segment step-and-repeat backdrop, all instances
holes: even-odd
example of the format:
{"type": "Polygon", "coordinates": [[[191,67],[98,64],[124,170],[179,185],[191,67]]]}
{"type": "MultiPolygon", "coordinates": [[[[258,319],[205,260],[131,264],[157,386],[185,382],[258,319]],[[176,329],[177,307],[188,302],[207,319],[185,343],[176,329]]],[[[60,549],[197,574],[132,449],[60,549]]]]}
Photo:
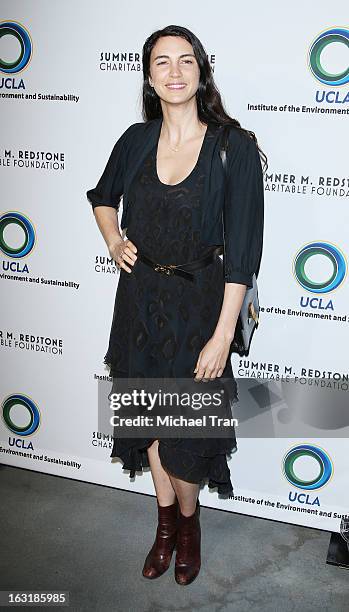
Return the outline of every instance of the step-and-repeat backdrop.
{"type": "Polygon", "coordinates": [[[276,1],[244,5],[222,0],[217,11],[180,0],[172,6],[153,0],[128,7],[106,0],[101,4],[84,0],[28,3],[16,0],[10,4],[1,2],[0,53],[1,142],[0,147],[1,207],[0,226],[1,298],[1,386],[0,459],[1,463],[154,495],[150,471],[130,479],[118,460],[110,460],[111,437],[98,429],[98,394],[112,386],[108,368],[103,363],[109,337],[118,273],[108,254],[85,194],[97,182],[117,138],[130,124],[141,120],[141,50],[149,33],[173,22],[193,30],[203,42],[228,112],[255,133],[270,162],[265,179],[265,243],[259,279],[261,317],[248,358],[233,356],[234,375],[250,379],[250,388],[242,392],[238,409],[240,420],[261,419],[261,436],[238,437],[238,449],[229,460],[235,498],[222,500],[205,486],[200,496],[203,505],[337,532],[349,505],[348,402],[348,285],[349,221],[348,194],[349,33],[344,1],[332,6],[320,1],[315,10],[305,4],[286,12],[276,1]],[[285,436],[283,426],[298,423],[292,435],[285,436]]]}

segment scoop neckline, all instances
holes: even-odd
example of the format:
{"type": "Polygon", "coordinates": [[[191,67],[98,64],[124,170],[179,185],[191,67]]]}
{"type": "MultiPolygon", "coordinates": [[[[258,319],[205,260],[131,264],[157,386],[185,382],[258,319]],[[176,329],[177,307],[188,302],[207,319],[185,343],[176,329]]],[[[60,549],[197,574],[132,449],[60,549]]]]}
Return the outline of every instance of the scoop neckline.
{"type": "Polygon", "coordinates": [[[177,187],[181,185],[187,181],[192,175],[196,169],[198,165],[201,158],[205,143],[207,138],[207,134],[209,130],[209,126],[207,123],[207,126],[197,159],[195,165],[189,174],[181,181],[175,184],[167,184],[162,182],[159,177],[157,169],[157,155],[158,145],[159,139],[154,148],[155,173],[157,181],[161,186],[166,187],[177,187]]]}

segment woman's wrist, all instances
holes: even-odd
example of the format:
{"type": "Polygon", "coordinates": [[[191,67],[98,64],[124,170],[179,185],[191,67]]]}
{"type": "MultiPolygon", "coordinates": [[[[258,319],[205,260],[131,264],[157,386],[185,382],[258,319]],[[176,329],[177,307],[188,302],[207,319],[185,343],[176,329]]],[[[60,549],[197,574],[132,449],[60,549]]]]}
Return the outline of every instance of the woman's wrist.
{"type": "Polygon", "coordinates": [[[216,327],[213,336],[216,339],[227,343],[230,345],[233,340],[235,332],[235,329],[222,327],[216,327]]]}
{"type": "Polygon", "coordinates": [[[115,236],[109,241],[108,240],[107,246],[109,251],[112,249],[116,248],[114,247],[116,246],[123,243],[124,241],[124,240],[120,234],[119,234],[115,236]]]}

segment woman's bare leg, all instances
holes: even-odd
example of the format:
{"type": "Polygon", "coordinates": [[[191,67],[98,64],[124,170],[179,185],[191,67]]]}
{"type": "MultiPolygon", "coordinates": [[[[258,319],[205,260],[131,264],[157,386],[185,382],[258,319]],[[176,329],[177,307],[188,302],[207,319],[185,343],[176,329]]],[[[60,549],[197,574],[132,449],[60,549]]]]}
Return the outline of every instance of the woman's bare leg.
{"type": "Polygon", "coordinates": [[[168,473],[163,467],[160,460],[158,452],[158,440],[155,440],[152,445],[148,448],[148,456],[153,480],[156,493],[160,506],[167,506],[173,504],[177,495],[181,513],[185,516],[190,516],[195,512],[196,504],[200,485],[187,482],[177,478],[168,473]]]}
{"type": "Polygon", "coordinates": [[[176,494],[171,482],[169,476],[162,466],[158,453],[158,440],[155,440],[151,446],[147,450],[152,477],[159,505],[162,506],[168,506],[174,504],[176,498],[176,494]]]}
{"type": "Polygon", "coordinates": [[[196,502],[198,497],[199,489],[199,485],[187,482],[177,478],[169,474],[170,479],[173,487],[176,493],[182,515],[187,516],[191,516],[195,512],[196,506],[196,502]]]}

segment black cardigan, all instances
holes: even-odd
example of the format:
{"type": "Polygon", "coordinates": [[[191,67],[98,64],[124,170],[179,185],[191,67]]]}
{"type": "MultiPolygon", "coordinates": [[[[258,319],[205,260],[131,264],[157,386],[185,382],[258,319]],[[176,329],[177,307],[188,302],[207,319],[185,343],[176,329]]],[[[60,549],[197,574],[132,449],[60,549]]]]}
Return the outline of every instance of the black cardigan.
{"type": "MultiPolygon", "coordinates": [[[[223,261],[225,282],[239,283],[252,287],[252,273],[258,273],[263,245],[264,215],[264,196],[263,175],[259,153],[254,140],[234,126],[230,131],[227,158],[228,176],[226,181],[219,153],[221,131],[219,126],[209,123],[207,137],[208,154],[203,157],[206,177],[203,189],[201,239],[208,245],[224,245],[223,261]]],[[[121,197],[123,195],[123,210],[120,226],[122,230],[127,227],[129,210],[132,205],[128,194],[131,183],[141,163],[158,141],[163,118],[159,118],[145,122],[132,124],[115,143],[105,168],[95,188],[89,190],[85,193],[93,209],[101,205],[114,207],[118,211],[121,197]]]]}

